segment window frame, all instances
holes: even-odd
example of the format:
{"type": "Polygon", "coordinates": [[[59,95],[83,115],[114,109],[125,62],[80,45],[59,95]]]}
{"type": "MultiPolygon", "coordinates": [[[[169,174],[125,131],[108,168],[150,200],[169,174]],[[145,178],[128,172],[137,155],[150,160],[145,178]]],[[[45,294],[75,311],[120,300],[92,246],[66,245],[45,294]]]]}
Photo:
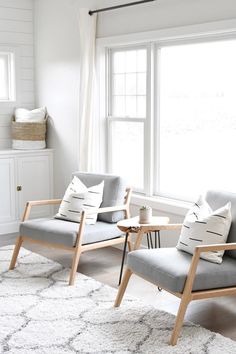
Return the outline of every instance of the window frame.
{"type": "Polygon", "coordinates": [[[112,173],[112,153],[113,155],[111,138],[112,128],[112,122],[134,122],[143,123],[144,131],[144,161],[143,179],[144,183],[143,189],[135,189],[136,193],[146,194],[146,190],[148,185],[149,174],[147,173],[148,169],[148,165],[149,161],[145,157],[146,156],[151,156],[152,154],[150,150],[151,146],[150,141],[148,144],[148,137],[150,136],[151,120],[152,120],[151,113],[150,101],[151,93],[150,94],[151,87],[150,72],[151,49],[151,45],[147,43],[145,44],[123,45],[111,48],[107,48],[106,54],[107,78],[107,91],[106,95],[107,101],[107,110],[106,114],[107,128],[107,142],[108,146],[107,153],[107,166],[108,172],[112,173]],[[113,69],[112,60],[112,54],[115,52],[125,50],[137,50],[140,49],[146,49],[147,53],[147,60],[146,83],[146,117],[142,118],[132,117],[117,117],[112,115],[112,105],[113,94],[112,86],[113,88],[112,72],[113,74],[112,67],[113,69]]]}
{"type": "Polygon", "coordinates": [[[0,55],[6,56],[7,58],[6,62],[7,70],[7,84],[8,98],[4,99],[0,99],[0,104],[10,104],[16,102],[16,53],[14,49],[1,46],[0,47],[0,55]]]}
{"type": "MultiPolygon", "coordinates": [[[[100,53],[104,50],[107,54],[109,50],[116,48],[140,46],[147,46],[147,48],[151,48],[150,53],[150,61],[158,62],[158,49],[167,46],[210,42],[224,40],[236,39],[236,22],[229,21],[220,21],[213,23],[208,23],[183,27],[152,31],[114,37],[110,37],[98,39],[98,46],[100,49],[100,53]]],[[[160,188],[160,178],[159,174],[160,168],[159,164],[160,148],[160,119],[159,102],[160,96],[156,95],[160,84],[159,75],[160,65],[151,65],[149,76],[149,84],[147,81],[147,87],[149,87],[151,93],[149,98],[147,93],[147,108],[149,105],[149,129],[145,129],[145,134],[149,133],[150,141],[150,145],[148,149],[144,151],[144,161],[147,167],[147,155],[149,159],[149,164],[148,168],[144,167],[145,174],[143,191],[136,191],[140,196],[158,198],[163,201],[165,200],[171,203],[175,201],[183,203],[191,201],[185,199],[161,193],[160,188]],[[148,102],[150,100],[150,107],[148,102]]],[[[109,153],[109,147],[103,151],[107,152],[105,168],[106,172],[111,172],[110,167],[110,162],[108,157],[109,153]]],[[[108,102],[108,92],[109,88],[106,81],[106,106],[108,102]]],[[[106,142],[108,142],[109,130],[106,123],[106,142]]],[[[108,111],[106,108],[104,118],[108,124],[108,111]]],[[[106,63],[106,68],[105,72],[107,73],[107,60],[106,63]]],[[[105,78],[108,79],[108,73],[105,78]]],[[[102,95],[99,98],[104,99],[102,95]]],[[[100,100],[101,106],[103,105],[100,100]]]]}
{"type": "Polygon", "coordinates": [[[186,202],[194,202],[194,198],[188,199],[170,194],[161,192],[160,187],[160,152],[161,148],[160,129],[161,118],[160,113],[160,94],[157,93],[160,92],[160,76],[158,73],[160,70],[160,52],[161,48],[172,46],[176,46],[196,44],[203,43],[210,43],[231,40],[236,40],[236,33],[232,35],[231,33],[229,34],[221,33],[217,35],[211,35],[188,38],[183,38],[181,37],[174,40],[170,39],[171,40],[157,41],[155,43],[155,61],[154,65],[155,69],[155,77],[154,75],[155,83],[154,90],[152,93],[153,97],[157,98],[155,101],[154,133],[156,137],[155,141],[154,150],[154,159],[153,164],[154,168],[153,177],[154,177],[153,188],[151,196],[165,198],[171,200],[180,200],[186,202]]]}

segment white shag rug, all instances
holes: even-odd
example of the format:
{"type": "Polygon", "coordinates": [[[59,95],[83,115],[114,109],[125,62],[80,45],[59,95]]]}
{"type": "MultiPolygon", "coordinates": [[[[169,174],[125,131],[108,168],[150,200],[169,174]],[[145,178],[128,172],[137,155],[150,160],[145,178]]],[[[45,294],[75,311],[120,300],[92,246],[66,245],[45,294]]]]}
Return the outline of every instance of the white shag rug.
{"type": "Polygon", "coordinates": [[[14,271],[8,271],[13,246],[0,248],[0,353],[15,354],[60,354],[93,353],[99,354],[112,353],[120,354],[131,353],[139,354],[144,353],[151,354],[158,353],[162,354],[173,353],[209,354],[236,353],[236,342],[191,323],[185,323],[177,346],[173,347],[168,345],[175,319],[173,315],[160,311],[129,296],[125,296],[120,308],[112,308],[117,290],[98,282],[93,279],[78,273],[74,287],[68,287],[68,278],[69,270],[64,268],[59,264],[23,249],[21,250],[17,267],[14,271]]]}

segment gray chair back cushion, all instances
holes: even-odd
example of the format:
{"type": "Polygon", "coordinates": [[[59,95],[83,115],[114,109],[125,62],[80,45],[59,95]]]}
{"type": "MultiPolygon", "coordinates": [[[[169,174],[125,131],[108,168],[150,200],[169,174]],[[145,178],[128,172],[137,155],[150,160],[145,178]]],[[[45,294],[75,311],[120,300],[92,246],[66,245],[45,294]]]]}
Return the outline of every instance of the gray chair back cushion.
{"type": "MultiPolygon", "coordinates": [[[[98,184],[104,181],[104,185],[103,200],[101,207],[109,207],[119,205],[124,205],[124,199],[126,187],[125,181],[119,176],[106,174],[99,174],[78,172],[74,172],[72,176],[76,176],[88,187],[98,184]]],[[[124,218],[124,211],[119,211],[117,212],[113,212],[98,214],[98,220],[111,223],[115,223],[124,218]]]]}
{"type": "MultiPolygon", "coordinates": [[[[209,204],[213,210],[215,210],[221,207],[230,201],[231,203],[232,222],[227,242],[229,243],[234,242],[236,243],[236,194],[228,192],[215,190],[209,190],[206,195],[206,199],[209,204]]],[[[227,251],[226,254],[231,257],[236,258],[236,251],[227,251]]]]}

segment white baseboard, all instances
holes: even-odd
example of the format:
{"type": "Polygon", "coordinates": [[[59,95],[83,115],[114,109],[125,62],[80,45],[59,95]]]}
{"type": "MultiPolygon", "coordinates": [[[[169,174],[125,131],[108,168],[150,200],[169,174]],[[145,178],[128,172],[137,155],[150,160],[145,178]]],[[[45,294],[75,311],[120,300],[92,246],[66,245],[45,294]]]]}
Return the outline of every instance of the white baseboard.
{"type": "Polygon", "coordinates": [[[14,233],[19,232],[19,229],[20,221],[13,221],[15,222],[5,223],[1,225],[0,226],[0,235],[5,234],[14,233]]]}

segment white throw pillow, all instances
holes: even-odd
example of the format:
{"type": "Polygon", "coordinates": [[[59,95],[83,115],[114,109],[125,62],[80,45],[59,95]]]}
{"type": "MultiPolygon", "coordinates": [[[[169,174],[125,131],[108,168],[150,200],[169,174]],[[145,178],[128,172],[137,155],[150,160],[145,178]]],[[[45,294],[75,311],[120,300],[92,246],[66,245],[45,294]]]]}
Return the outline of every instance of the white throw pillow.
{"type": "Polygon", "coordinates": [[[35,110],[30,110],[22,108],[19,108],[15,109],[15,114],[14,114],[16,123],[17,122],[25,122],[23,123],[30,122],[35,122],[35,123],[39,122],[43,122],[45,118],[47,111],[46,112],[46,107],[41,107],[43,108],[33,109],[35,110]]]}
{"type": "MultiPolygon", "coordinates": [[[[59,210],[55,217],[55,218],[67,220],[69,221],[80,222],[81,212],[84,210],[88,210],[93,208],[99,208],[102,202],[104,185],[104,181],[97,185],[88,188],[82,183],[78,177],[74,176],[74,177],[67,189],[60,205],[59,210]]],[[[97,219],[97,214],[89,214],[86,219],[86,224],[95,224],[97,219]]]]}
{"type": "MultiPolygon", "coordinates": [[[[193,254],[197,245],[208,245],[226,243],[230,228],[232,219],[231,214],[231,204],[230,202],[221,208],[213,212],[207,202],[200,198],[197,203],[194,204],[185,217],[177,246],[177,249],[193,254]]],[[[222,258],[225,251],[211,251],[201,253],[200,257],[211,262],[222,264],[222,258]]]]}

